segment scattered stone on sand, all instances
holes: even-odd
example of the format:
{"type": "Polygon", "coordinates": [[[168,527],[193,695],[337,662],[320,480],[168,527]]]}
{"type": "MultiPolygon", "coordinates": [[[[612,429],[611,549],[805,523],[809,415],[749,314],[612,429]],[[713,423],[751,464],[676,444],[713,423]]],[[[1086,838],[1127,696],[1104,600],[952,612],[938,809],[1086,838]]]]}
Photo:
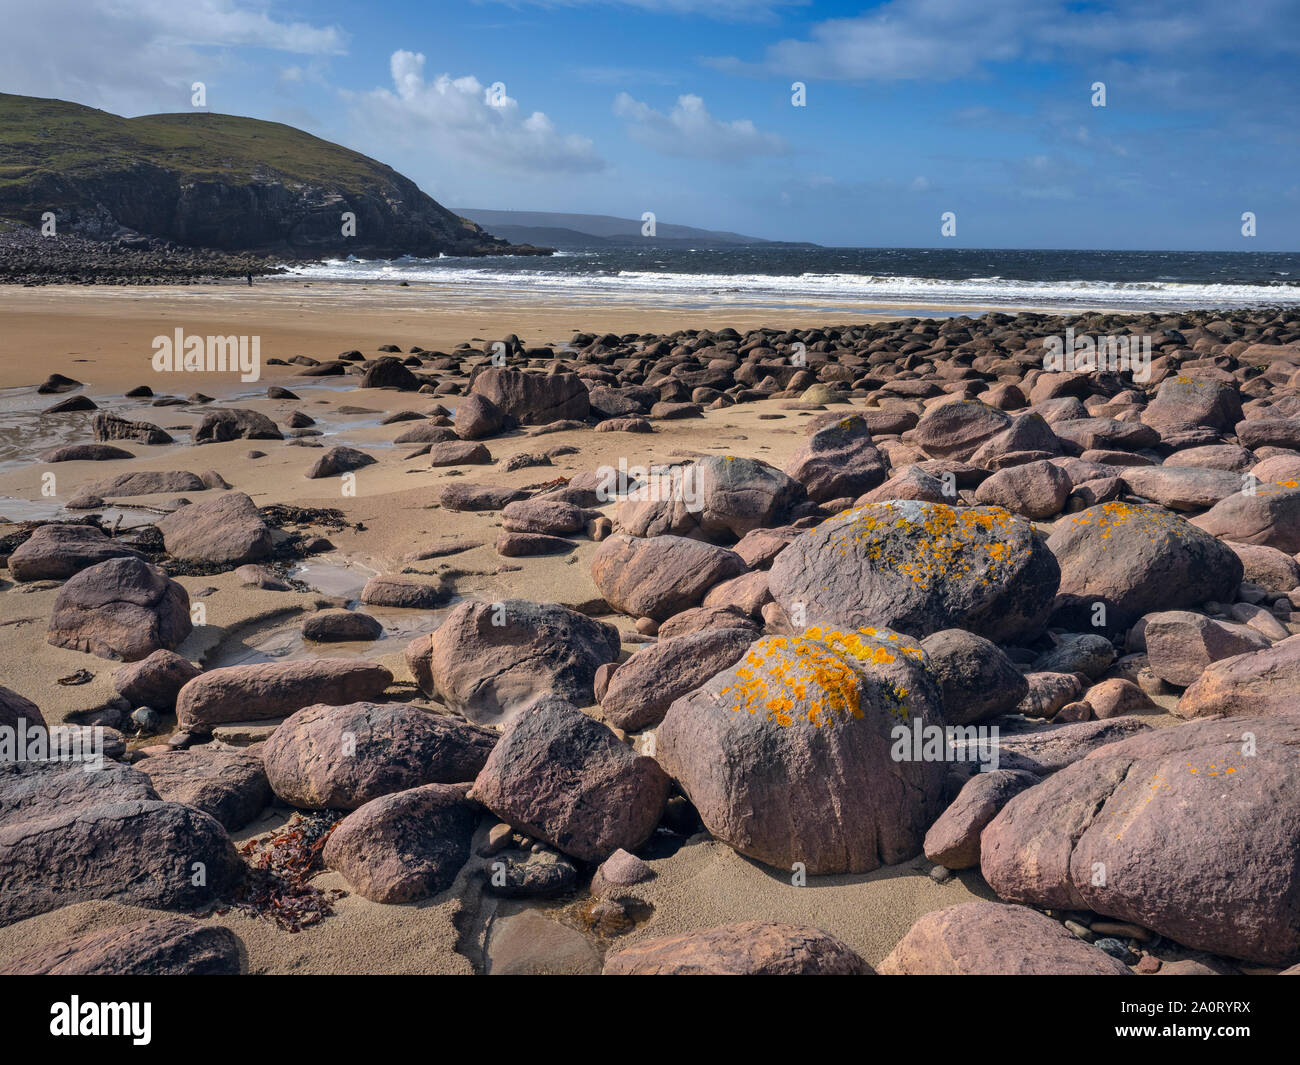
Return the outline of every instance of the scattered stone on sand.
{"type": "Polygon", "coordinates": [[[439,579],[432,583],[399,576],[381,574],[369,579],[363,589],[360,598],[364,605],[428,610],[443,605],[451,596],[452,590],[439,579]]]}
{"type": "Polygon", "coordinates": [[[64,580],[89,567],[112,558],[125,557],[142,558],[141,553],[128,545],[111,539],[96,526],[52,524],[38,527],[8,558],[9,573],[15,581],[64,580]]]}
{"type": "Polygon", "coordinates": [[[157,522],[157,528],[162,535],[167,552],[177,559],[235,567],[267,557],[271,552],[273,544],[272,534],[250,497],[243,493],[231,492],[216,498],[182,507],[157,522]]]}
{"type": "Polygon", "coordinates": [[[180,689],[191,680],[200,675],[201,670],[185,658],[170,650],[160,648],[140,660],[123,666],[114,673],[113,680],[115,690],[135,706],[145,706],[160,711],[172,712],[180,689]]]}
{"type": "Polygon", "coordinates": [[[418,637],[407,647],[406,661],[422,690],[474,722],[503,724],[538,698],[551,695],[583,707],[594,702],[593,684],[597,667],[618,657],[620,643],[616,629],[563,606],[511,599],[492,604],[471,599],[456,606],[431,637],[418,637]]]}
{"type": "Polygon", "coordinates": [[[209,670],[187,683],[177,696],[177,721],[181,728],[200,734],[209,733],[214,725],[237,721],[249,721],[285,717],[313,703],[337,706],[378,698],[392,681],[392,674],[385,668],[374,663],[348,658],[318,658],[307,660],[230,666],[209,670]]]}
{"type": "Polygon", "coordinates": [[[116,440],[122,440],[151,445],[159,445],[172,443],[173,439],[167,432],[152,423],[130,421],[102,410],[95,413],[93,421],[94,441],[101,443],[116,440]]]}
{"type": "Polygon", "coordinates": [[[470,855],[471,839],[480,816],[480,807],[464,798],[469,785],[431,783],[371,799],[344,818],[331,833],[322,855],[326,865],[340,872],[356,892],[371,901],[385,903],[409,902],[434,896],[449,888],[470,855]]]}
{"type": "Polygon", "coordinates": [[[362,612],[343,609],[321,611],[307,616],[302,622],[302,632],[305,639],[315,642],[369,642],[378,639],[383,633],[382,622],[370,615],[362,612]]]}
{"type": "Polygon", "coordinates": [[[327,450],[319,457],[306,474],[307,479],[318,479],[337,476],[360,469],[373,464],[377,461],[374,457],[354,448],[343,446],[337,446],[327,450]]]}
{"type": "Polygon", "coordinates": [[[196,444],[228,441],[238,439],[283,439],[282,434],[269,417],[254,410],[231,408],[206,412],[192,435],[196,444]]]}
{"type": "Polygon", "coordinates": [[[279,798],[302,809],[354,810],[379,796],[435,783],[448,784],[471,782],[482,768],[497,739],[495,733],[448,715],[433,713],[400,703],[355,702],[345,705],[312,705],[292,714],[263,745],[262,754],[271,786],[279,798]]]}
{"type": "Polygon", "coordinates": [[[470,796],[515,829],[540,840],[581,861],[600,862],[619,849],[635,849],[652,834],[664,810],[670,782],[656,760],[630,751],[609,729],[558,698],[548,696],[513,718],[475,781],[470,796]]]}
{"type": "Polygon", "coordinates": [[[865,961],[842,942],[818,929],[801,926],[744,922],[689,934],[647,940],[607,955],[603,971],[604,975],[860,975],[873,973],[865,961]]]}
{"type": "Polygon", "coordinates": [[[161,569],[132,556],[103,561],[80,571],[63,585],[55,602],[49,625],[48,643],[109,659],[130,662],[142,659],[158,649],[174,649],[192,630],[189,596],[180,584],[172,579],[161,569]]]}

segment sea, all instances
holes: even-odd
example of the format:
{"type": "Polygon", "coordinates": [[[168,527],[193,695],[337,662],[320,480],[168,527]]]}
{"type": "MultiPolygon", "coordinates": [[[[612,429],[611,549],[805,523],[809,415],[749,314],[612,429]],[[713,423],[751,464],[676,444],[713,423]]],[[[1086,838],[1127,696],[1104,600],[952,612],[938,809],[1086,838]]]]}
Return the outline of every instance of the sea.
{"type": "Polygon", "coordinates": [[[992,309],[1165,311],[1300,306],[1300,253],[846,248],[773,245],[748,245],[724,248],[607,247],[561,251],[550,257],[343,259],[289,266],[290,275],[324,281],[394,284],[477,293],[486,298],[554,299],[558,302],[621,303],[695,309],[723,307],[896,314],[975,313],[992,309]]]}

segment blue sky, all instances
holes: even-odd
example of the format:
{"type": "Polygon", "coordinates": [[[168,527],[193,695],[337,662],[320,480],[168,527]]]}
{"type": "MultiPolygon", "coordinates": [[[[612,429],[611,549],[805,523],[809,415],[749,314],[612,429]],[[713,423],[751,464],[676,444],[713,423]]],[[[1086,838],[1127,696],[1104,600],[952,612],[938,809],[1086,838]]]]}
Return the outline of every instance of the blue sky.
{"type": "Polygon", "coordinates": [[[660,220],[833,245],[1300,250],[1300,4],[1293,0],[1136,0],[1079,4],[1056,0],[893,0],[878,4],[774,3],[769,0],[609,0],[350,3],[265,0],[41,0],[5,0],[5,33],[0,39],[0,90],[69,99],[129,115],[190,109],[190,85],[204,81],[210,110],[285,121],[396,166],[447,206],[591,212],[633,217],[652,210],[660,220]],[[956,213],[956,237],[941,237],[941,215],[956,213]],[[1255,214],[1257,236],[1243,237],[1241,215],[1255,214]],[[806,107],[791,104],[795,81],[806,84],[806,107]],[[1105,83],[1106,107],[1093,106],[1095,82],[1105,83]]]}

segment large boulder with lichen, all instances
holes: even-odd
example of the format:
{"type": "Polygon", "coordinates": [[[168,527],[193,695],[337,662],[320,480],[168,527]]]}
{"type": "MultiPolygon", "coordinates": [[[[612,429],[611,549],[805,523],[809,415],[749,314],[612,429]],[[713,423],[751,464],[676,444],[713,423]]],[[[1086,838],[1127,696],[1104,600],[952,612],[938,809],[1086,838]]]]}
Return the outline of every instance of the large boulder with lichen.
{"type": "Polygon", "coordinates": [[[860,873],[912,858],[921,851],[925,831],[942,809],[945,762],[918,757],[908,737],[930,725],[942,726],[941,695],[920,647],[898,633],[874,629],[840,632],[813,628],[800,637],[767,637],[755,643],[739,662],[673,703],[656,734],[657,757],[691,800],[712,835],[746,856],[785,871],[800,863],[809,874],[860,873]]]}
{"type": "Polygon", "coordinates": [[[960,508],[915,500],[896,500],[862,506],[843,512],[792,542],[774,561],[768,581],[772,596],[794,623],[848,630],[881,625],[922,638],[945,628],[961,627],[998,642],[1039,634],[1051,608],[1059,576],[1056,560],[1031,525],[999,507],[960,508]]]}
{"type": "Polygon", "coordinates": [[[1242,562],[1228,546],[1187,521],[1161,509],[1116,502],[1097,505],[1068,516],[1059,522],[1046,542],[1060,566],[1060,583],[1052,622],[1070,631],[1122,632],[1147,613],[1197,606],[1207,601],[1233,601],[1243,573],[1242,562]]]}
{"type": "Polygon", "coordinates": [[[1292,798],[1300,787],[1300,717],[1284,716],[1209,720],[1149,731],[1101,747],[1011,799],[983,831],[980,843],[982,876],[999,896],[1007,901],[1060,910],[1089,910],[1148,928],[1187,947],[1273,965],[1300,962],[1300,810],[1292,798]]]}

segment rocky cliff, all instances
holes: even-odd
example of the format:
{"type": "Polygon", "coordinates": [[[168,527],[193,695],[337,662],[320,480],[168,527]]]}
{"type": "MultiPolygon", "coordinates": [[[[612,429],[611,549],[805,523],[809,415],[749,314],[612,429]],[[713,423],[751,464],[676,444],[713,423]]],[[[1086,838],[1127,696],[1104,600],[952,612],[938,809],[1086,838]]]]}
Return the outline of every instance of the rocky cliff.
{"type": "Polygon", "coordinates": [[[309,258],[354,254],[360,257],[514,254],[536,254],[545,250],[509,244],[447,210],[392,168],[358,153],[279,123],[201,112],[125,118],[68,102],[0,94],[0,216],[39,227],[46,212],[54,212],[59,232],[100,239],[143,235],[197,248],[309,258]],[[346,214],[356,219],[349,234],[346,214]]]}

